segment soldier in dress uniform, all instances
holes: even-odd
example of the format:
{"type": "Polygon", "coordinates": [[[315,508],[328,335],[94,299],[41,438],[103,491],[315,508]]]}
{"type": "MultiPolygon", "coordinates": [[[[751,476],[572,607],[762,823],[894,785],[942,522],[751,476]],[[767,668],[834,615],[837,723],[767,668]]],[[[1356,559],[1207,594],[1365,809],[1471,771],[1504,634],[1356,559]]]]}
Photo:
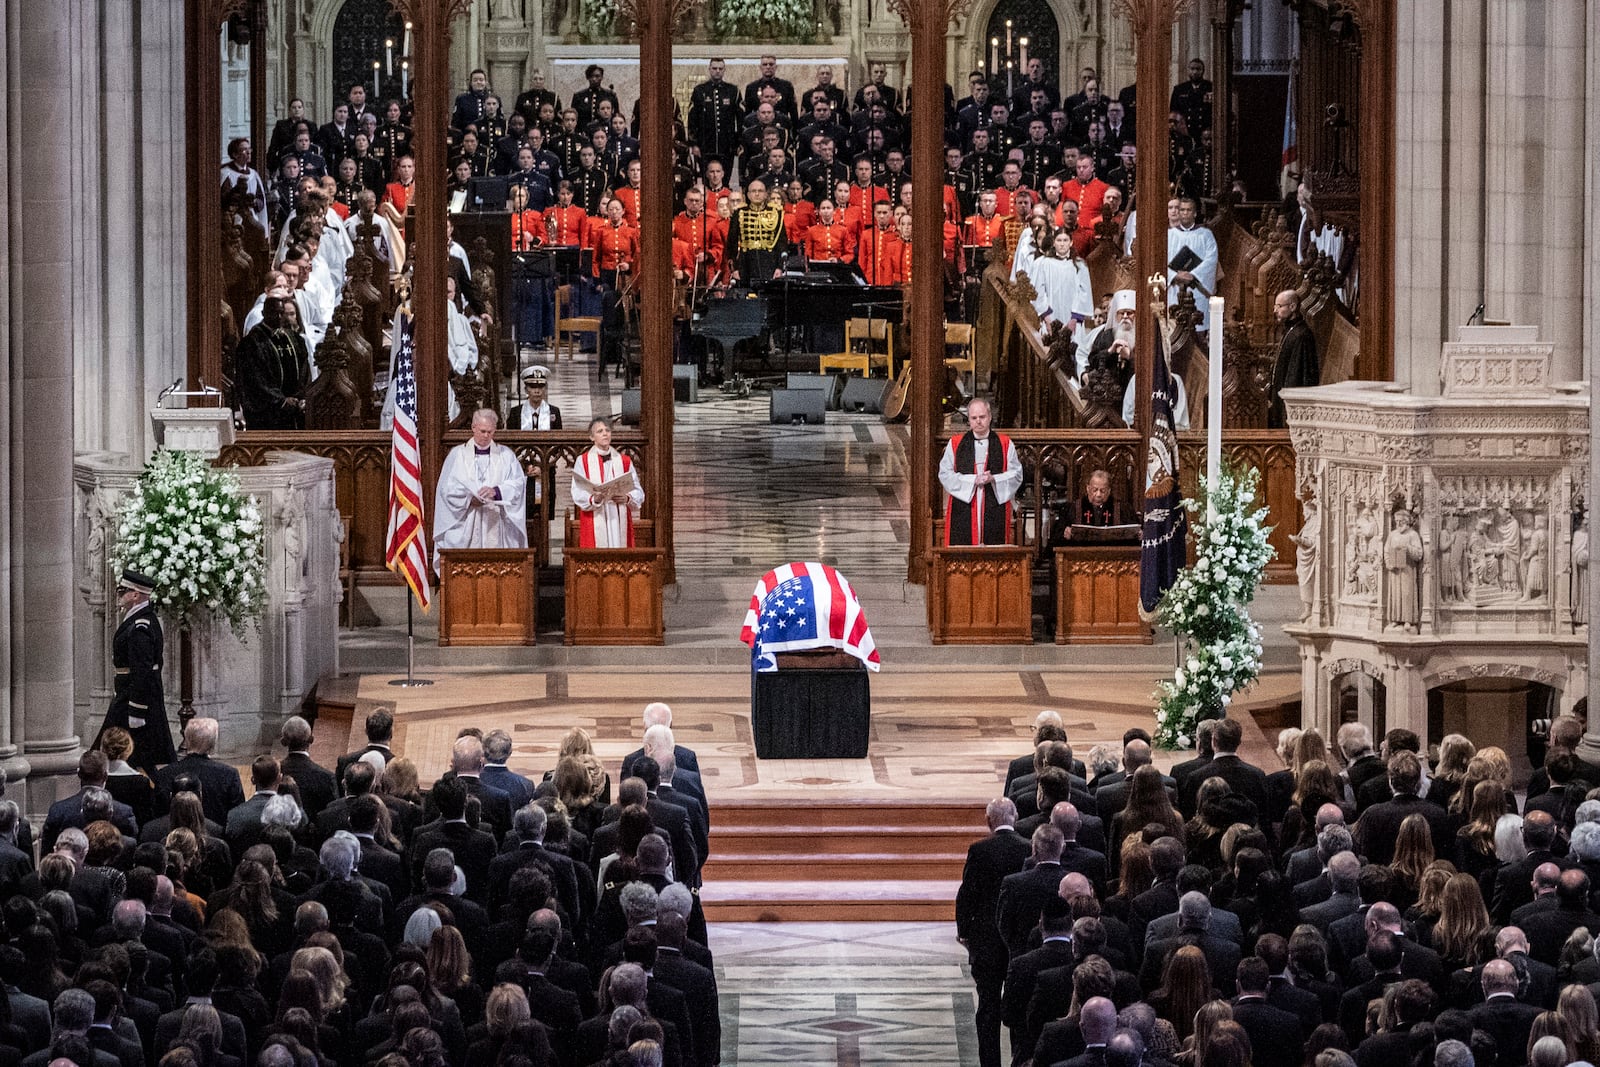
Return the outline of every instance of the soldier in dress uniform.
{"type": "Polygon", "coordinates": [[[776,76],[776,55],[766,54],[758,58],[760,76],[745,87],[744,104],[746,112],[753,112],[761,102],[763,89],[772,88],[776,93],[775,110],[786,115],[792,120],[797,117],[797,106],[794,88],[791,82],[776,76]]]}
{"type": "Polygon", "coordinates": [[[481,69],[475,69],[470,73],[468,91],[457,96],[452,111],[451,128],[459,133],[478,121],[485,113],[485,101],[489,94],[487,73],[481,69]]]}
{"type": "Polygon", "coordinates": [[[730,221],[726,249],[726,259],[732,266],[739,282],[751,288],[760,288],[770,281],[780,267],[782,255],[789,250],[782,207],[770,199],[766,183],[761,178],[752,178],[745,186],[748,204],[735,213],[730,221]]]}
{"type": "Polygon", "coordinates": [[[1169,110],[1180,113],[1184,118],[1188,134],[1192,137],[1198,137],[1200,131],[1211,127],[1213,82],[1205,78],[1205,64],[1197,57],[1189,62],[1189,79],[1175,86],[1171,92],[1169,110]]]}
{"type": "Polygon", "coordinates": [[[692,93],[688,122],[690,136],[700,152],[702,165],[712,158],[718,159],[726,168],[739,148],[741,113],[738,89],[724,80],[725,61],[719,58],[708,63],[708,79],[695,87],[692,93]]]}
{"type": "Polygon", "coordinates": [[[591,64],[585,68],[587,87],[573,96],[570,106],[576,112],[579,126],[586,127],[598,114],[600,101],[605,100],[610,102],[613,113],[620,107],[615,93],[603,87],[604,68],[596,64],[591,64]]]}
{"type": "MultiPolygon", "coordinates": [[[[128,730],[136,746],[128,762],[149,774],[177,757],[166,716],[161,673],[164,646],[162,628],[151,598],[155,588],[154,580],[131,569],[124,569],[117,586],[118,605],[124,614],[113,638],[114,695],[101,730],[115,726],[128,730]]],[[[98,735],[93,747],[100,745],[98,735]]]]}
{"type": "Polygon", "coordinates": [[[514,112],[523,115],[531,129],[539,120],[539,107],[546,102],[559,111],[559,97],[545,86],[545,73],[541,70],[534,70],[530,76],[531,87],[518,95],[514,104],[514,112]]]}
{"type": "Polygon", "coordinates": [[[395,165],[401,157],[412,154],[412,130],[401,121],[401,104],[397,101],[391,101],[387,104],[385,121],[379,126],[371,147],[372,154],[385,166],[385,179],[393,176],[395,165]]]}

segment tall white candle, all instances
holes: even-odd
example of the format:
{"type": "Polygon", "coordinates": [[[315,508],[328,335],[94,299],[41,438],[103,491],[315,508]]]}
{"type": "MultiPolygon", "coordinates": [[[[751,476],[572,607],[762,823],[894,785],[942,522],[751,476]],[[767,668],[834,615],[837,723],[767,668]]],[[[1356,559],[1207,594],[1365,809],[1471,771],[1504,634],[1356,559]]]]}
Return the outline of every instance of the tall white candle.
{"type": "Polygon", "coordinates": [[[410,21],[405,23],[402,50],[402,56],[410,56],[412,53],[412,40],[411,40],[413,25],[410,21]]]}
{"type": "Polygon", "coordinates": [[[990,45],[991,49],[990,69],[997,76],[1000,68],[999,49],[999,37],[991,37],[990,45]]]}
{"type": "Polygon", "coordinates": [[[1222,448],[1223,348],[1224,301],[1221,296],[1211,296],[1209,304],[1210,327],[1209,338],[1209,373],[1207,427],[1207,461],[1208,517],[1215,517],[1215,505],[1211,498],[1217,490],[1222,448]]]}
{"type": "Polygon", "coordinates": [[[402,99],[406,98],[408,94],[408,84],[409,60],[403,59],[401,63],[401,95],[402,99]]]}
{"type": "Polygon", "coordinates": [[[1025,35],[1019,39],[1020,51],[1020,66],[1025,72],[1028,65],[1028,50],[1029,40],[1025,35]]]}
{"type": "Polygon", "coordinates": [[[393,52],[394,42],[392,38],[387,38],[385,41],[386,54],[385,67],[385,77],[393,77],[393,52]]]}
{"type": "Polygon", "coordinates": [[[373,72],[373,94],[375,100],[381,95],[379,70],[380,66],[379,61],[374,60],[372,64],[373,72]]]}

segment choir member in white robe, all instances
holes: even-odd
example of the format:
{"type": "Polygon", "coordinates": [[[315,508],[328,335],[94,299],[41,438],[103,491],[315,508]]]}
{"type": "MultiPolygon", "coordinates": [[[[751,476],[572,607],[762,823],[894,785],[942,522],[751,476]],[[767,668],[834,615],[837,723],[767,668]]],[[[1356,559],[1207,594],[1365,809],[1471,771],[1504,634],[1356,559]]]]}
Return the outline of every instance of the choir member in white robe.
{"type": "Polygon", "coordinates": [[[1200,263],[1189,271],[1179,272],[1168,269],[1168,305],[1177,304],[1179,290],[1173,283],[1178,280],[1197,282],[1199,287],[1193,293],[1200,319],[1195,328],[1197,332],[1209,331],[1209,295],[1216,295],[1219,252],[1215,237],[1209,229],[1196,224],[1197,208],[1195,201],[1187,196],[1169,200],[1168,264],[1186,247],[1200,258],[1200,263]]]}
{"type": "Polygon", "coordinates": [[[251,167],[251,148],[248,138],[235,138],[230,144],[235,150],[229,161],[221,165],[221,184],[223,196],[227,196],[233,186],[242,185],[251,198],[250,215],[260,229],[262,239],[266,240],[271,232],[267,205],[266,186],[258,172],[251,167]]]}
{"type": "MultiPolygon", "coordinates": [[[[446,278],[447,302],[447,352],[451,373],[456,376],[464,375],[479,362],[479,348],[470,321],[457,305],[454,278],[446,278]]],[[[387,387],[385,403],[380,418],[380,429],[392,429],[395,406],[395,380],[391,377],[387,387]]],[[[447,381],[448,420],[453,422],[460,412],[459,405],[451,385],[447,381]]],[[[401,327],[400,312],[398,308],[393,322],[391,336],[399,338],[401,327]]]]}
{"type": "Polygon", "coordinates": [[[453,448],[445,459],[438,481],[434,506],[434,536],[436,549],[492,548],[527,548],[525,502],[526,474],[514,451],[493,441],[498,419],[492,409],[479,409],[472,417],[472,439],[453,448]]]}
{"type": "Polygon", "coordinates": [[[580,455],[574,466],[571,494],[580,518],[580,547],[621,548],[634,546],[633,518],[644,502],[644,494],[637,470],[627,456],[611,448],[611,429],[608,419],[596,418],[590,422],[589,433],[593,446],[580,455]],[[602,497],[594,494],[590,487],[604,484],[624,474],[631,474],[631,490],[620,496],[602,497]]]}
{"type": "MultiPolygon", "coordinates": [[[[1084,322],[1094,316],[1092,285],[1086,263],[1072,254],[1071,233],[1063,230],[1056,233],[1051,254],[1041,254],[1035,244],[1033,227],[1024,229],[1019,237],[1013,268],[1013,277],[1020,272],[1026,273],[1035,290],[1034,307],[1044,322],[1060,322],[1073,331],[1075,342],[1082,344],[1084,322]]],[[[1047,210],[1041,206],[1036,211],[1047,210]]]]}
{"type": "MultiPolygon", "coordinates": [[[[373,242],[376,255],[388,268],[391,273],[400,273],[405,267],[405,242],[403,237],[388,217],[374,210],[372,218],[379,231],[373,242]]],[[[343,228],[353,250],[358,227],[361,223],[361,216],[358,210],[343,222],[343,228]]],[[[363,190],[362,199],[371,193],[363,190]]]]}

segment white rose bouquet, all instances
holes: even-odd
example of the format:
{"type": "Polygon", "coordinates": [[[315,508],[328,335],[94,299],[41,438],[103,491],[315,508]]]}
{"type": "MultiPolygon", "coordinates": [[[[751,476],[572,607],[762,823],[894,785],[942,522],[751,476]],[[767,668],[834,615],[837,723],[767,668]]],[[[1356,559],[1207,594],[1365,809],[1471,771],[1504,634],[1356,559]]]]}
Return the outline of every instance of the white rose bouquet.
{"type": "Polygon", "coordinates": [[[1192,652],[1169,680],[1157,683],[1156,744],[1168,748],[1186,748],[1194,744],[1195,728],[1202,717],[1221,717],[1233,694],[1250,685],[1259,675],[1262,655],[1261,632],[1246,610],[1259,585],[1265,568],[1276,552],[1267,541],[1272,527],[1264,525],[1265,510],[1255,502],[1259,476],[1252,468],[1240,475],[1224,463],[1213,498],[1214,514],[1208,518],[1203,484],[1200,501],[1186,501],[1184,506],[1194,513],[1196,562],[1181,572],[1156,609],[1161,623],[1185,639],[1192,652]]]}
{"type": "Polygon", "coordinates": [[[758,37],[764,39],[808,39],[815,34],[815,17],[813,4],[808,0],[722,0],[717,6],[714,24],[715,32],[724,37],[758,37]]]}
{"type": "Polygon", "coordinates": [[[154,455],[120,511],[114,565],[118,571],[127,566],[155,580],[154,602],[175,612],[186,626],[195,626],[207,612],[226,618],[233,632],[242,638],[248,624],[258,624],[264,607],[264,530],[258,501],[245,495],[235,474],[214,468],[195,452],[161,449],[154,455]]]}

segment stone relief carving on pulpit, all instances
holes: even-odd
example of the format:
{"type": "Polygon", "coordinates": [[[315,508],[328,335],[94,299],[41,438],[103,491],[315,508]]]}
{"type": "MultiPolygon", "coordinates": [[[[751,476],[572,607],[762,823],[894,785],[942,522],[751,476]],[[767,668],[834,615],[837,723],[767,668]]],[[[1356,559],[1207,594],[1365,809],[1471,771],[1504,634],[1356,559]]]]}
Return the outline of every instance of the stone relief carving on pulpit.
{"type": "Polygon", "coordinates": [[[1440,604],[1460,608],[1503,608],[1548,602],[1551,592],[1549,486],[1539,479],[1510,479],[1492,476],[1451,476],[1439,478],[1440,530],[1435,552],[1438,563],[1440,604]]]}
{"type": "Polygon", "coordinates": [[[522,0],[490,0],[490,11],[491,19],[498,21],[508,21],[520,23],[523,19],[523,5],[522,0]]]}
{"type": "Polygon", "coordinates": [[[1346,530],[1344,596],[1348,599],[1366,602],[1376,602],[1379,550],[1380,545],[1378,524],[1371,505],[1352,502],[1350,506],[1353,513],[1346,530]]]}
{"type": "Polygon", "coordinates": [[[1571,591],[1572,617],[1574,625],[1587,625],[1589,618],[1588,570],[1590,558],[1589,523],[1587,510],[1581,513],[1577,528],[1573,533],[1571,542],[1572,584],[1571,591]]]}
{"type": "Polygon", "coordinates": [[[88,526],[84,552],[84,565],[80,580],[80,590],[88,600],[94,601],[98,595],[103,597],[109,544],[114,538],[114,526],[118,509],[115,494],[103,487],[87,493],[84,508],[88,526]]]}
{"type": "Polygon", "coordinates": [[[305,571],[305,522],[306,500],[303,491],[296,489],[288,494],[277,516],[282,535],[284,567],[284,585],[287,590],[297,591],[302,588],[305,571]]]}
{"type": "Polygon", "coordinates": [[[1424,553],[1421,537],[1415,528],[1413,513],[1402,506],[1393,513],[1393,526],[1384,543],[1385,593],[1385,626],[1414,629],[1420,621],[1420,571],[1424,553]]]}

